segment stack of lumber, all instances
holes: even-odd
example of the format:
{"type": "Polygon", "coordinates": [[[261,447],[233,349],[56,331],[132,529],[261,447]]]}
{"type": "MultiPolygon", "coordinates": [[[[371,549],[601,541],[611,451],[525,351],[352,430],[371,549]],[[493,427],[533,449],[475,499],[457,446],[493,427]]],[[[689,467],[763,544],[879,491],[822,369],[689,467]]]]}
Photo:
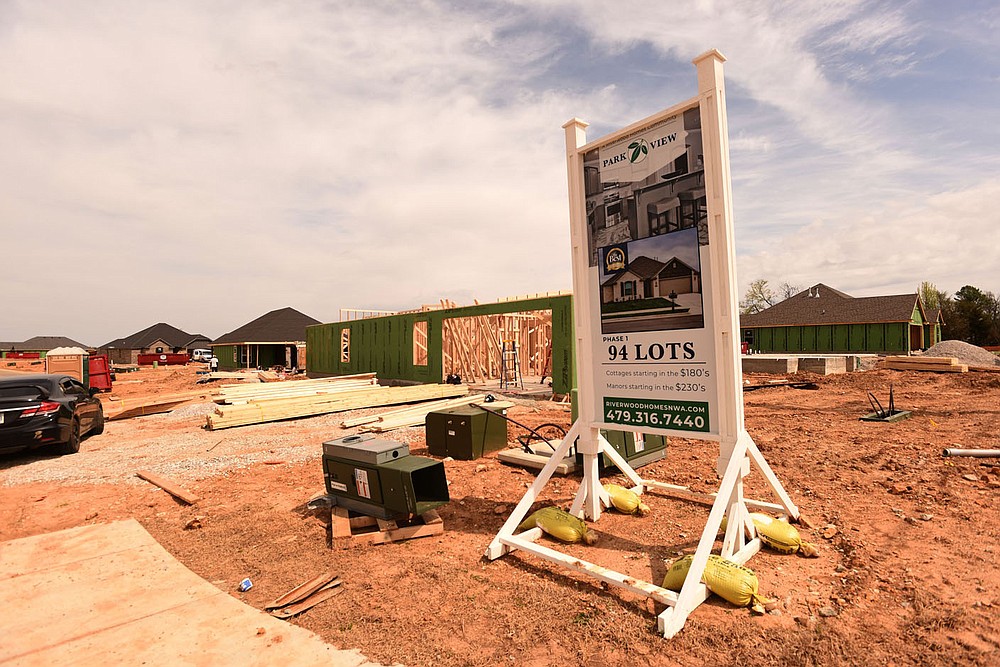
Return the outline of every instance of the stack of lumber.
{"type": "Polygon", "coordinates": [[[212,390],[198,390],[179,393],[128,399],[120,399],[109,396],[101,396],[102,405],[104,410],[105,418],[109,420],[116,420],[149,415],[167,412],[186,402],[202,399],[210,399],[212,395],[212,390]]]}
{"type": "Polygon", "coordinates": [[[217,406],[215,413],[207,416],[208,430],[215,430],[251,424],[299,418],[377,406],[405,404],[466,395],[469,389],[463,385],[436,384],[401,387],[384,387],[377,385],[370,385],[364,388],[318,395],[266,398],[259,399],[240,404],[217,406]]]}
{"type": "Polygon", "coordinates": [[[200,381],[209,381],[229,379],[233,379],[254,382],[262,382],[257,370],[252,371],[215,371],[201,374],[200,381]]]}
{"type": "Polygon", "coordinates": [[[305,380],[300,380],[252,385],[243,384],[225,385],[221,387],[216,402],[226,404],[238,404],[267,399],[315,396],[352,391],[377,386],[377,379],[374,373],[305,380]]]}
{"type": "Polygon", "coordinates": [[[435,401],[397,410],[345,420],[340,425],[345,428],[352,428],[359,425],[359,432],[371,432],[382,433],[400,428],[423,425],[428,413],[469,405],[482,405],[491,410],[501,410],[513,407],[514,403],[506,401],[498,401],[486,402],[487,395],[481,394],[445,400],[435,401]]]}
{"type": "Polygon", "coordinates": [[[894,370],[915,371],[950,372],[965,373],[969,368],[967,364],[960,364],[956,358],[952,357],[895,356],[886,356],[883,367],[894,370]]]}

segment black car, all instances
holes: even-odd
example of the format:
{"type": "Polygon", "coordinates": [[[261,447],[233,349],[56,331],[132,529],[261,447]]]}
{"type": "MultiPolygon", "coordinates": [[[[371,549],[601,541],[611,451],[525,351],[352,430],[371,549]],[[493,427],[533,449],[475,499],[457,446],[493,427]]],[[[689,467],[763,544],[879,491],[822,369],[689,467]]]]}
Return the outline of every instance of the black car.
{"type": "Polygon", "coordinates": [[[0,450],[21,449],[52,445],[61,454],[71,454],[79,451],[82,437],[88,434],[101,434],[104,429],[104,415],[101,403],[86,386],[70,375],[22,375],[0,376],[0,450]]]}

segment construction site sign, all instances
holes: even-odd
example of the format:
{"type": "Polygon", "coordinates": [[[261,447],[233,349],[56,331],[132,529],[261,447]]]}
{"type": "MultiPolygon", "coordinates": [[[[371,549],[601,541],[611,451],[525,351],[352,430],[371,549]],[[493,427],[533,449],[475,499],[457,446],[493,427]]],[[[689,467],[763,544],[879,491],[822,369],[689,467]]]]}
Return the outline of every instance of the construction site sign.
{"type": "Polygon", "coordinates": [[[586,146],[582,152],[586,219],[582,237],[586,239],[589,259],[584,289],[576,294],[588,302],[593,396],[595,421],[645,431],[718,437],[717,373],[711,284],[713,272],[706,193],[706,169],[699,102],[694,99],[586,146]]]}

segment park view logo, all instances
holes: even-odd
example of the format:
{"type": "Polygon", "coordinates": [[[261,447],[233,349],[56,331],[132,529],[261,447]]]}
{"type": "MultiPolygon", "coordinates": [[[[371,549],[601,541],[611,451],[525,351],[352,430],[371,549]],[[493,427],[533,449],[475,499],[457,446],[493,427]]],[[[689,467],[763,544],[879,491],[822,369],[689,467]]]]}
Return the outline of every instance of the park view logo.
{"type": "Polygon", "coordinates": [[[627,252],[627,247],[623,244],[606,247],[604,250],[604,272],[610,274],[626,269],[628,263],[627,252]]]}
{"type": "Polygon", "coordinates": [[[641,138],[628,145],[629,162],[634,164],[635,163],[644,160],[648,154],[649,148],[646,140],[641,138]]]}

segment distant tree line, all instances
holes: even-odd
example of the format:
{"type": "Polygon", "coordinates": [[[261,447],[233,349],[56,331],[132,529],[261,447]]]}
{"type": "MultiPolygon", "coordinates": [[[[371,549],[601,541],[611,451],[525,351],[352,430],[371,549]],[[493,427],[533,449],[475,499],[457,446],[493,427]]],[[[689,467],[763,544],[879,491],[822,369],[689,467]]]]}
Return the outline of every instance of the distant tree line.
{"type": "Polygon", "coordinates": [[[1000,298],[990,292],[968,285],[962,287],[952,296],[936,288],[934,284],[924,281],[920,286],[919,294],[926,308],[930,310],[941,308],[944,324],[943,335],[945,339],[961,340],[979,346],[1000,346],[1000,298]]]}
{"type": "MultiPolygon", "coordinates": [[[[964,286],[953,295],[938,289],[932,282],[922,282],[918,292],[926,310],[931,311],[941,308],[944,325],[943,339],[960,340],[979,346],[1000,346],[1000,298],[992,293],[969,285],[964,286]]],[[[767,280],[758,279],[751,282],[739,305],[741,314],[757,313],[800,292],[802,288],[783,282],[776,290],[771,288],[767,280]]]]}

